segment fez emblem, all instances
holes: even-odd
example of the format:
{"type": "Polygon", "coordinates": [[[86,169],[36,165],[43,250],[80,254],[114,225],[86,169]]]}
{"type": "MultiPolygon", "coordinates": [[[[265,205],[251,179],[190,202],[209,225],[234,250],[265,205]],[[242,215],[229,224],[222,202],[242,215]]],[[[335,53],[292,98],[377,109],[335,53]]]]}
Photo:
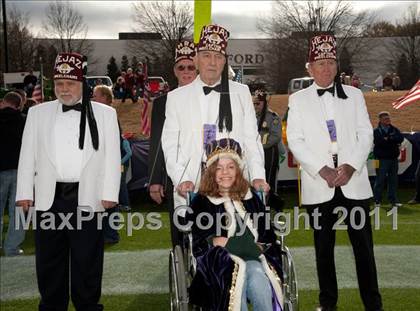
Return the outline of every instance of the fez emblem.
{"type": "Polygon", "coordinates": [[[207,39],[211,44],[215,44],[219,45],[223,40],[224,39],[220,38],[219,34],[215,33],[210,34],[207,39]]]}
{"type": "Polygon", "coordinates": [[[72,70],[73,72],[74,68],[70,66],[67,63],[63,63],[58,66],[57,67],[57,71],[61,73],[62,74],[69,74],[72,70]]]}
{"type": "Polygon", "coordinates": [[[331,52],[331,51],[333,48],[333,46],[327,42],[325,42],[323,43],[317,47],[321,52],[326,53],[331,52]]]}
{"type": "Polygon", "coordinates": [[[179,53],[184,55],[188,55],[194,52],[193,49],[192,50],[189,46],[186,46],[182,47],[179,51],[179,53]]]}

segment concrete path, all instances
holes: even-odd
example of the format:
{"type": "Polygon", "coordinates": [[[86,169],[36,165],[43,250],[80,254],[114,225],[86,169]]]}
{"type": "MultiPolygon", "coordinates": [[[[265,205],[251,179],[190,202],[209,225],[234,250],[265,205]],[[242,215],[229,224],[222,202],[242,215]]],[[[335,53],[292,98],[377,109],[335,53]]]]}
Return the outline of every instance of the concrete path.
{"type": "MultiPolygon", "coordinates": [[[[105,262],[103,280],[103,294],[168,293],[168,250],[161,249],[132,252],[106,252],[105,257],[105,262]]],[[[420,246],[375,246],[375,253],[379,279],[380,288],[420,288],[420,246]]],[[[20,257],[0,257],[0,301],[38,297],[35,269],[35,261],[34,256],[24,256],[20,257]]],[[[299,290],[316,289],[318,288],[315,266],[315,256],[313,247],[300,247],[291,249],[297,271],[299,290]]],[[[357,288],[357,281],[351,248],[346,246],[338,246],[335,251],[338,282],[340,288],[357,288]]]]}

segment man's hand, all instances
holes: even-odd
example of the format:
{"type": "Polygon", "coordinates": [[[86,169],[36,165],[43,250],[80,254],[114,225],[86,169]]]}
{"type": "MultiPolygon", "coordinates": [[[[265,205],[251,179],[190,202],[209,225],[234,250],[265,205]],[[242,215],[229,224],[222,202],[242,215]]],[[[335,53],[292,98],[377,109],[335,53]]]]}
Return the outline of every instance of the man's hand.
{"type": "Polygon", "coordinates": [[[355,170],[351,165],[347,164],[342,164],[336,169],[337,171],[337,176],[334,181],[335,186],[338,187],[346,185],[352,176],[355,170]]]}
{"type": "Polygon", "coordinates": [[[178,185],[177,190],[178,194],[185,198],[187,198],[187,193],[193,191],[194,189],[194,184],[190,181],[185,181],[178,185]]]}
{"type": "Polygon", "coordinates": [[[337,171],[334,169],[327,166],[324,166],[319,172],[319,174],[327,183],[330,188],[334,188],[336,186],[335,181],[338,175],[337,171]]]}
{"type": "Polygon", "coordinates": [[[214,246],[218,246],[225,247],[228,241],[228,238],[220,236],[218,237],[214,237],[213,240],[213,244],[214,246]]]}
{"type": "Polygon", "coordinates": [[[101,202],[103,207],[106,209],[108,209],[116,206],[117,204],[117,202],[102,200],[101,202]]]}
{"type": "Polygon", "coordinates": [[[261,191],[261,189],[264,193],[268,193],[270,189],[270,187],[264,179],[254,179],[252,182],[252,187],[257,191],[261,191]]]}
{"type": "Polygon", "coordinates": [[[149,192],[150,196],[153,200],[155,202],[158,204],[160,204],[162,203],[162,199],[164,196],[164,189],[163,185],[157,184],[153,184],[149,186],[149,192]]]}
{"type": "Polygon", "coordinates": [[[33,206],[33,201],[31,200],[18,200],[20,201],[16,201],[16,206],[18,206],[22,207],[23,211],[26,212],[28,211],[31,206],[33,206]]]}

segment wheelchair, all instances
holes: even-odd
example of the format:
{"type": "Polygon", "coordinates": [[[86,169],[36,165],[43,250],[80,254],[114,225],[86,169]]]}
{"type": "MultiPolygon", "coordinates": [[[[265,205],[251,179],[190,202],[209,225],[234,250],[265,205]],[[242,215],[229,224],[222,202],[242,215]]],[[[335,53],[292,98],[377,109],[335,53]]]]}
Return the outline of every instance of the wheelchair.
{"type": "MultiPolygon", "coordinates": [[[[169,252],[169,281],[170,311],[180,311],[200,310],[202,309],[191,304],[188,297],[188,289],[195,274],[196,268],[196,263],[193,254],[193,239],[191,230],[184,228],[180,230],[182,234],[182,245],[177,245],[169,252]]],[[[279,222],[277,228],[284,228],[283,230],[275,230],[277,237],[276,243],[279,245],[281,254],[281,261],[283,273],[283,281],[281,285],[284,299],[283,311],[299,311],[298,300],[298,287],[296,271],[291,253],[285,243],[285,222],[279,222]]],[[[265,199],[264,195],[260,194],[259,195],[265,206],[265,199]]],[[[190,193],[187,201],[189,206],[192,198],[190,193]]],[[[181,218],[184,215],[180,214],[181,218]]]]}

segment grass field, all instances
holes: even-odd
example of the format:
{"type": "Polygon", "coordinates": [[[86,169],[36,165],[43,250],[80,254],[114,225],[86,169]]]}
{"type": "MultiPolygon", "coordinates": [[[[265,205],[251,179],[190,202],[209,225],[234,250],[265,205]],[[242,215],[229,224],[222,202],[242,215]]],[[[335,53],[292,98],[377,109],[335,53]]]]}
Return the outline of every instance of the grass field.
{"type": "MultiPolygon", "coordinates": [[[[135,251],[153,249],[168,249],[170,245],[168,214],[163,206],[157,206],[148,201],[144,192],[132,197],[133,210],[145,214],[149,212],[159,212],[164,226],[156,232],[145,228],[134,232],[129,238],[123,230],[120,231],[121,239],[120,243],[106,247],[106,252],[115,253],[126,251],[135,251]]],[[[392,218],[386,215],[390,206],[385,204],[380,211],[380,230],[374,230],[374,241],[376,246],[393,245],[418,247],[420,243],[420,205],[406,205],[399,209],[397,221],[398,226],[397,230],[392,230],[392,218]]],[[[169,297],[165,289],[164,293],[146,293],[113,295],[103,295],[102,302],[107,310],[168,310],[169,297]]],[[[390,288],[380,288],[384,301],[385,310],[400,310],[417,311],[420,307],[420,287],[418,283],[406,288],[399,288],[395,285],[390,288]]],[[[304,222],[302,218],[299,223],[299,229],[293,229],[286,238],[287,244],[290,248],[313,247],[312,231],[303,229],[304,222]]],[[[363,310],[357,288],[340,288],[339,310],[363,310]]],[[[0,302],[0,310],[35,310],[38,302],[36,298],[20,300],[11,300],[7,299],[0,302]]],[[[300,290],[300,310],[313,310],[317,303],[317,291],[312,289],[300,290]]],[[[296,205],[296,194],[294,188],[281,189],[289,207],[296,205]]],[[[33,232],[29,231],[23,247],[27,255],[34,253],[33,238],[33,232]]],[[[399,195],[402,202],[408,201],[415,190],[411,187],[404,187],[399,190],[399,195]]],[[[343,231],[337,231],[337,245],[349,245],[347,233],[343,231]]],[[[142,275],[142,266],[131,265],[134,274],[142,275]]],[[[286,209],[285,212],[290,213],[293,221],[293,209],[286,209]]],[[[401,270],[407,269],[405,262],[401,262],[401,270]]],[[[417,275],[420,280],[420,267],[417,275]]],[[[337,262],[337,266],[341,263],[337,262]]]]}
{"type": "MultiPolygon", "coordinates": [[[[152,311],[169,310],[169,295],[165,294],[152,294],[150,295],[132,295],[110,296],[103,296],[102,301],[106,309],[117,311],[152,311]]],[[[382,289],[381,292],[383,298],[384,310],[395,311],[414,311],[419,310],[420,302],[419,289],[382,289]]],[[[363,306],[360,301],[359,294],[357,289],[339,289],[339,311],[363,311],[363,306]]],[[[34,310],[38,300],[25,300],[3,303],[2,304],[1,310],[6,311],[30,311],[34,310]]],[[[300,300],[299,311],[314,310],[317,303],[317,291],[312,290],[300,292],[300,300]]],[[[73,311],[75,310],[72,306],[69,310],[73,311]]]]}

